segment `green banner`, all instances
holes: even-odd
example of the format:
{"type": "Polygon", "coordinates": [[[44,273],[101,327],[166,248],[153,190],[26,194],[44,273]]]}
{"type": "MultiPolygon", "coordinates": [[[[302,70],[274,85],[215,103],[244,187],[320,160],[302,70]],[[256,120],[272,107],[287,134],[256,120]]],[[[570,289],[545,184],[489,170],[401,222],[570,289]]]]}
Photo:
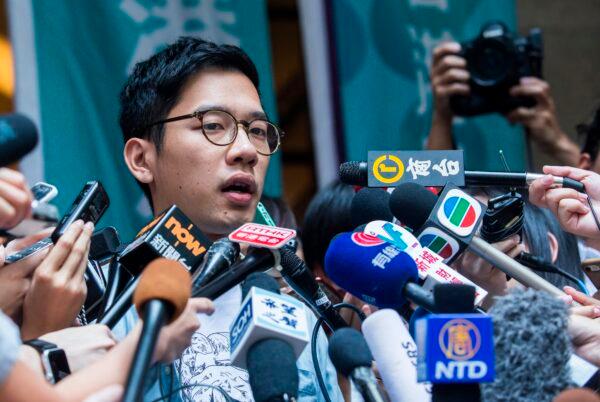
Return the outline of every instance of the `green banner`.
{"type": "MultiPolygon", "coordinates": [[[[429,75],[432,50],[442,41],[455,40],[461,42],[475,38],[484,23],[493,20],[504,21],[512,31],[516,27],[515,5],[513,0],[332,0],[334,30],[336,41],[337,67],[341,96],[341,111],[344,130],[347,160],[366,160],[368,150],[390,149],[407,150],[422,149],[431,125],[432,97],[429,75]]],[[[453,133],[458,147],[465,150],[465,168],[469,170],[505,170],[497,151],[503,150],[512,171],[525,170],[525,144],[522,129],[511,126],[501,115],[488,115],[469,119],[455,119],[453,133]]]]}
{"type": "MultiPolygon", "coordinates": [[[[149,219],[149,211],[142,200],[143,195],[127,169],[122,157],[123,141],[118,122],[119,104],[118,95],[128,73],[136,62],[147,58],[159,49],[185,35],[196,36],[221,43],[237,44],[246,50],[257,65],[260,74],[263,105],[271,118],[276,119],[275,101],[272,78],[269,33],[265,0],[153,0],[89,1],[72,0],[54,1],[32,1],[36,51],[39,95],[45,179],[59,188],[60,194],[56,201],[61,211],[66,209],[86,181],[94,179],[102,181],[111,200],[111,206],[99,226],[113,225],[119,228],[122,240],[128,241],[149,219]]],[[[274,156],[271,161],[265,192],[271,195],[279,195],[281,190],[280,159],[274,156]]]]}

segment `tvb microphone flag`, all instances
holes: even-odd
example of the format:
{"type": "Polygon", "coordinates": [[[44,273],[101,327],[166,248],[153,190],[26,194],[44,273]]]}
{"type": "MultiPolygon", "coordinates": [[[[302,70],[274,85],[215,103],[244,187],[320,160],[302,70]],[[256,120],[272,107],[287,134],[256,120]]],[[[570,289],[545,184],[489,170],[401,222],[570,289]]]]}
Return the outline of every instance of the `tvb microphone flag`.
{"type": "MultiPolygon", "coordinates": [[[[333,79],[334,93],[339,93],[339,110],[345,151],[342,160],[364,160],[368,150],[394,149],[399,150],[422,149],[430,129],[433,100],[429,76],[433,49],[440,43],[451,40],[459,42],[469,41],[478,35],[483,24],[491,20],[504,22],[513,33],[516,29],[516,7],[514,1],[480,0],[339,0],[324,3],[329,6],[334,40],[334,71],[338,72],[333,79]]],[[[505,171],[497,150],[503,150],[512,171],[525,171],[525,144],[522,129],[516,126],[511,127],[507,120],[497,113],[474,118],[454,119],[453,133],[456,146],[465,150],[465,167],[476,170],[505,171]]],[[[416,160],[414,168],[423,167],[416,160]]]]}
{"type": "MultiPolygon", "coordinates": [[[[86,1],[71,0],[61,1],[8,0],[12,46],[15,52],[16,74],[16,109],[36,121],[40,134],[40,145],[21,165],[30,182],[45,180],[57,186],[60,192],[55,201],[62,211],[66,208],[83,183],[92,179],[102,181],[111,199],[111,207],[107,212],[102,224],[117,226],[124,240],[135,236],[134,229],[148,221],[150,211],[141,191],[128,171],[122,157],[123,141],[118,122],[120,90],[136,62],[146,59],[160,49],[186,35],[239,46],[246,51],[256,64],[259,71],[263,106],[271,119],[276,120],[275,100],[271,70],[270,40],[265,0],[219,2],[214,0],[175,0],[153,1],[138,0],[86,1]]],[[[278,155],[271,158],[265,193],[278,197],[281,191],[280,165],[278,155]]]]}

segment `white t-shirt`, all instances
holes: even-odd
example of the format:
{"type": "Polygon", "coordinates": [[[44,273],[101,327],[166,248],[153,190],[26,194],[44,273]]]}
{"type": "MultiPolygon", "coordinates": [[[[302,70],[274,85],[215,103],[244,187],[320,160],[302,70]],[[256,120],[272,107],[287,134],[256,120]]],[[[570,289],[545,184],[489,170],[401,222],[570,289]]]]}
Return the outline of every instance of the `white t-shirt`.
{"type": "MultiPolygon", "coordinates": [[[[191,345],[183,353],[181,358],[175,362],[175,366],[180,376],[180,385],[199,384],[208,384],[220,387],[233,398],[240,401],[253,401],[252,393],[249,382],[249,376],[247,371],[230,365],[229,327],[239,311],[241,304],[241,286],[236,286],[214,301],[217,313],[210,316],[199,314],[201,325],[198,331],[192,336],[191,345]]],[[[191,387],[183,390],[182,394],[184,401],[226,401],[218,390],[205,387],[191,387]]]]}

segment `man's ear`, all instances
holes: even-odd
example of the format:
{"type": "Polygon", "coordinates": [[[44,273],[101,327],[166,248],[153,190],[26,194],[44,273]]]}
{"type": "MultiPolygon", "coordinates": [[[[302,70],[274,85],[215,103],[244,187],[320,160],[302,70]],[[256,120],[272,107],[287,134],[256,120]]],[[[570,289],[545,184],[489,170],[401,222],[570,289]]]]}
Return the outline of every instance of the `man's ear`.
{"type": "Polygon", "coordinates": [[[549,232],[547,232],[548,239],[550,248],[551,258],[551,262],[554,264],[558,258],[559,246],[557,238],[555,237],[553,233],[549,232]]]}
{"type": "Polygon", "coordinates": [[[579,169],[590,170],[592,166],[592,162],[590,154],[586,152],[582,152],[579,159],[578,166],[577,166],[579,169]]]}
{"type": "Polygon", "coordinates": [[[141,138],[135,138],[135,137],[128,140],[125,145],[123,153],[125,161],[132,175],[140,182],[148,184],[154,180],[153,172],[155,171],[156,161],[156,148],[152,142],[141,138]]]}

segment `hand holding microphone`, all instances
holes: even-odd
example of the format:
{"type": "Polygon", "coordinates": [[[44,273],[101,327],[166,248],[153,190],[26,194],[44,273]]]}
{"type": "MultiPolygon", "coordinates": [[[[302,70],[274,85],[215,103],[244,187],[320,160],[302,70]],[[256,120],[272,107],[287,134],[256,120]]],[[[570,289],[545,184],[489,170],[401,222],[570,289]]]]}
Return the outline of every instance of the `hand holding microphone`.
{"type": "Polygon", "coordinates": [[[594,238],[600,238],[600,229],[593,212],[600,213],[600,175],[586,170],[563,166],[545,166],[543,170],[546,174],[565,176],[583,183],[587,194],[583,194],[571,189],[561,188],[552,188],[551,179],[548,175],[534,181],[529,188],[529,197],[531,202],[538,206],[550,209],[557,218],[564,230],[577,235],[594,238]],[[588,201],[588,197],[595,210],[591,211],[588,201]]]}

